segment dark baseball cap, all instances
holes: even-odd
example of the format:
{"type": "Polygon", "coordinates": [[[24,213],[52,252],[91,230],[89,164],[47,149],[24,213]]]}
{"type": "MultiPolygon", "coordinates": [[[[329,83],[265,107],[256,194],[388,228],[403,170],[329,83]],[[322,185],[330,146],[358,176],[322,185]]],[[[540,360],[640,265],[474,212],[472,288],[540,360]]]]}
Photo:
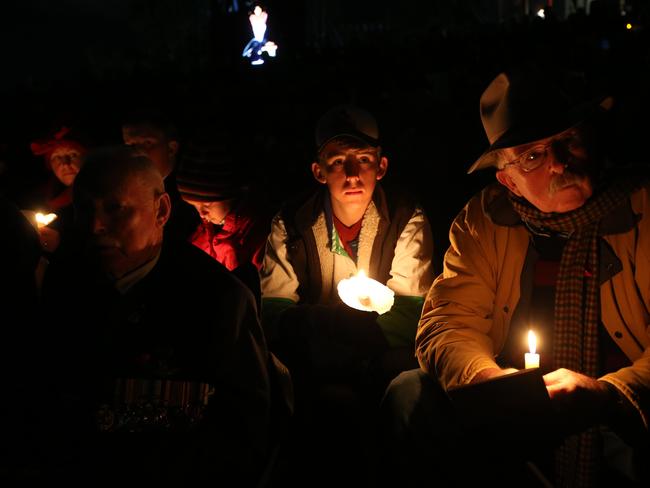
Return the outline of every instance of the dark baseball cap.
{"type": "Polygon", "coordinates": [[[374,147],[379,146],[379,132],[377,123],[374,117],[368,112],[355,106],[347,105],[340,105],[331,109],[322,116],[319,120],[316,127],[315,136],[316,145],[319,151],[329,142],[338,137],[347,136],[356,138],[374,147]]]}

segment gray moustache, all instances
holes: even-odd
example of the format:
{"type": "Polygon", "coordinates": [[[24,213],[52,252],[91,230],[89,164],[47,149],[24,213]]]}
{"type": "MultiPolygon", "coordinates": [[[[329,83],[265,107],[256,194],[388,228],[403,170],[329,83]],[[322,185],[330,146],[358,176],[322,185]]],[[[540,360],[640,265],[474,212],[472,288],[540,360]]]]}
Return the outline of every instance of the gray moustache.
{"type": "Polygon", "coordinates": [[[549,191],[551,195],[562,189],[566,187],[577,183],[581,183],[585,177],[577,175],[573,173],[564,173],[553,178],[551,181],[549,191]]]}

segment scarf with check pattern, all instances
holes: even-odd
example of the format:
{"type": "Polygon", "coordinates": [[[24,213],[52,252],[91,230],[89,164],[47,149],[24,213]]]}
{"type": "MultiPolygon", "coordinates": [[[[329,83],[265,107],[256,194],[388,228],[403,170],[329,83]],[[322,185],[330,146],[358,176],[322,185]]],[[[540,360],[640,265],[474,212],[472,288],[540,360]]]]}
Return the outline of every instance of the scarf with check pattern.
{"type": "MultiPolygon", "coordinates": [[[[634,186],[631,181],[621,180],[610,185],[606,189],[590,198],[582,207],[567,213],[545,213],[510,194],[513,207],[526,223],[536,228],[568,234],[569,238],[565,245],[560,262],[555,294],[554,355],[555,368],[564,368],[581,373],[593,378],[597,377],[599,372],[598,341],[600,315],[598,270],[599,266],[598,239],[599,223],[603,217],[628,200],[634,186]]],[[[584,432],[567,438],[556,452],[555,466],[557,486],[595,486],[597,481],[597,466],[600,440],[596,428],[592,427],[584,432]]]]}

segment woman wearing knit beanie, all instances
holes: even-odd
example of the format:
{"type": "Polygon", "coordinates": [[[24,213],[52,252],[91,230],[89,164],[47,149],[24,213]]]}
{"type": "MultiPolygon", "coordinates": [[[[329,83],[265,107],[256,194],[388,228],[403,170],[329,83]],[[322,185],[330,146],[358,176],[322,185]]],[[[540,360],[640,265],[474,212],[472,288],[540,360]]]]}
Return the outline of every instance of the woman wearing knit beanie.
{"type": "Polygon", "coordinates": [[[177,176],[178,188],[184,200],[196,208],[203,220],[190,239],[197,246],[238,276],[259,297],[259,281],[257,273],[262,262],[272,214],[253,196],[256,192],[251,191],[252,181],[249,175],[253,174],[254,157],[246,146],[237,142],[237,138],[228,133],[208,131],[190,141],[182,157],[177,176]]]}

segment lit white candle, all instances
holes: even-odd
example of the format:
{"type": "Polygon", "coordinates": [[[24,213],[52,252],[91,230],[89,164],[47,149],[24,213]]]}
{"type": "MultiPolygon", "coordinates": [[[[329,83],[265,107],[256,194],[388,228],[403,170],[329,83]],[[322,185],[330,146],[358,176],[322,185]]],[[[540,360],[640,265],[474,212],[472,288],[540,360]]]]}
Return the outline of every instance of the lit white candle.
{"type": "Polygon", "coordinates": [[[536,349],[537,341],[536,337],[533,331],[529,329],[528,336],[528,340],[530,353],[525,353],[525,369],[535,368],[539,368],[540,360],[540,355],[536,353],[536,349]]]}
{"type": "Polygon", "coordinates": [[[41,228],[48,225],[57,218],[57,215],[53,213],[46,214],[40,213],[42,212],[37,212],[35,215],[35,219],[37,226],[37,228],[41,228]]]}
{"type": "Polygon", "coordinates": [[[366,311],[373,311],[382,314],[390,310],[394,302],[394,292],[384,285],[377,281],[368,277],[362,269],[356,275],[349,278],[341,280],[337,286],[338,293],[341,300],[349,306],[356,309],[366,311]]]}

